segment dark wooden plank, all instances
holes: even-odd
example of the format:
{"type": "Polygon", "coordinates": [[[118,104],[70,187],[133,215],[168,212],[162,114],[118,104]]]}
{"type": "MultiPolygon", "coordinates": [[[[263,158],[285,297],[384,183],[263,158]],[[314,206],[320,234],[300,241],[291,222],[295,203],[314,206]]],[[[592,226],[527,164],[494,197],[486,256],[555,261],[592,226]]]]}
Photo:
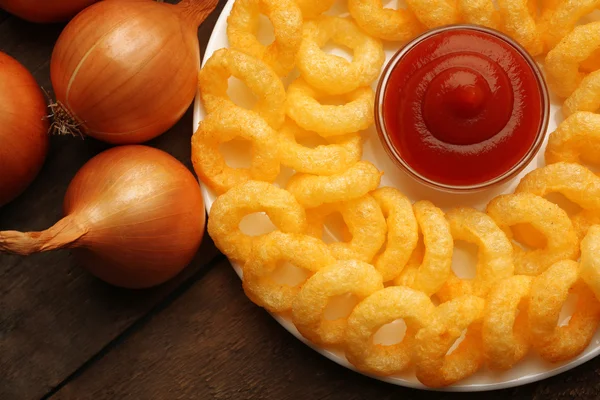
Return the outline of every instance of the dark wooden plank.
{"type": "Polygon", "coordinates": [[[211,270],[189,290],[160,313],[146,322],[134,333],[56,394],[51,400],[166,399],[274,399],[285,400],[308,399],[346,400],[381,399],[485,399],[492,400],[517,399],[600,399],[600,359],[594,360],[572,371],[542,382],[511,389],[487,393],[465,394],[438,393],[404,389],[370,379],[343,368],[312,351],[277,324],[267,313],[255,306],[244,296],[240,282],[226,261],[211,270]]]}
{"type": "MultiPolygon", "coordinates": [[[[69,251],[60,251],[23,258],[14,256],[0,255],[0,399],[29,399],[40,398],[62,382],[136,321],[175,291],[219,254],[207,234],[202,247],[190,267],[168,284],[147,291],[127,291],[111,287],[95,279],[80,267],[69,251]]],[[[61,217],[62,199],[68,184],[76,172],[85,162],[109,146],[91,139],[82,140],[69,137],[52,137],[49,156],[40,175],[25,193],[12,203],[0,208],[0,229],[37,230],[47,228],[61,217]]],[[[14,56],[29,69],[44,88],[50,89],[49,62],[53,45],[64,25],[59,24],[47,25],[30,24],[1,12],[0,20],[0,50],[14,56]]],[[[190,155],[190,138],[192,131],[192,113],[191,108],[176,126],[167,133],[147,144],[166,150],[191,168],[190,155]]],[[[216,15],[198,32],[203,47],[207,43],[216,15]]]]}

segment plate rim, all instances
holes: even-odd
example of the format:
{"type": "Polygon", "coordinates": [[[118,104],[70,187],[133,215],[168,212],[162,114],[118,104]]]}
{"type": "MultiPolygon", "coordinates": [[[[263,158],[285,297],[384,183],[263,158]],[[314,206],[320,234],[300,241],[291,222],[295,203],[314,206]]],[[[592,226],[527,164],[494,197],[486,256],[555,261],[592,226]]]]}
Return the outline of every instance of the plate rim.
{"type": "MultiPolygon", "coordinates": [[[[545,371],[534,373],[527,376],[500,382],[476,384],[457,384],[442,388],[432,388],[421,384],[418,380],[413,382],[401,377],[383,377],[362,372],[358,370],[344,358],[327,349],[315,345],[303,337],[291,322],[278,314],[268,313],[285,329],[308,347],[337,364],[354,372],[370,378],[397,386],[428,391],[441,392],[478,392],[498,390],[512,388],[540,381],[563,373],[582,365],[600,354],[600,344],[588,352],[584,353],[566,363],[545,371]]],[[[227,18],[235,0],[227,0],[214,26],[207,44],[202,55],[201,69],[207,60],[218,48],[215,43],[221,40],[226,31],[227,18]]],[[[194,100],[193,121],[192,134],[196,131],[198,125],[206,115],[200,100],[199,90],[194,100]]],[[[201,190],[207,214],[209,213],[215,197],[200,180],[201,190]]],[[[228,259],[237,275],[242,279],[242,271],[240,266],[228,259]]]]}

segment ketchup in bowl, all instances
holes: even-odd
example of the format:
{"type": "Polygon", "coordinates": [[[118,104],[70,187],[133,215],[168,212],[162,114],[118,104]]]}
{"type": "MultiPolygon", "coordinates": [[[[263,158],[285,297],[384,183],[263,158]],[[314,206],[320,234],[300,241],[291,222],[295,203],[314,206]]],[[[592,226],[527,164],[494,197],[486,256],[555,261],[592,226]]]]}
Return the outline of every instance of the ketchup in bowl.
{"type": "Polygon", "coordinates": [[[395,55],[386,68],[379,84],[376,103],[376,124],[384,145],[394,160],[414,177],[432,186],[456,191],[481,189],[510,178],[524,168],[540,147],[547,129],[549,110],[548,94],[541,72],[526,51],[509,38],[493,30],[476,26],[461,25],[446,27],[428,32],[411,42],[395,55]]]}

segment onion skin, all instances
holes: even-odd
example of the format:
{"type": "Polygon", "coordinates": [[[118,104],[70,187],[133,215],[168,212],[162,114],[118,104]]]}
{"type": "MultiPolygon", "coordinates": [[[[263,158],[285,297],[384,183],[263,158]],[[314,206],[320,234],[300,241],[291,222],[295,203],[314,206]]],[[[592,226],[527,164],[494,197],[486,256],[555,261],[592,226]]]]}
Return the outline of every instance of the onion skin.
{"type": "Polygon", "coordinates": [[[0,207],[12,200],[24,191],[38,174],[44,162],[48,149],[48,131],[49,123],[46,118],[47,113],[46,102],[41,90],[34,78],[19,62],[4,53],[0,52],[0,207]]]}
{"type": "Polygon", "coordinates": [[[49,23],[66,21],[88,6],[99,0],[0,0],[0,7],[8,12],[28,21],[38,23],[49,23]]]}
{"type": "Polygon", "coordinates": [[[179,273],[195,256],[204,234],[205,218],[204,205],[198,182],[185,166],[165,152],[145,146],[122,146],[105,151],[92,159],[80,169],[69,186],[64,201],[64,214],[67,216],[47,231],[24,233],[12,231],[0,232],[0,250],[23,255],[63,248],[74,248],[84,267],[97,277],[113,285],[128,288],[144,288],[161,284],[179,273]]]}
{"type": "Polygon", "coordinates": [[[197,32],[198,26],[215,7],[219,0],[185,0],[176,5],[144,0],[106,0],[95,4],[77,15],[66,27],[60,36],[53,51],[51,62],[51,79],[57,101],[83,133],[100,140],[114,144],[142,143],[163,133],[178,121],[190,105],[197,90],[197,75],[200,65],[200,53],[197,32]]]}

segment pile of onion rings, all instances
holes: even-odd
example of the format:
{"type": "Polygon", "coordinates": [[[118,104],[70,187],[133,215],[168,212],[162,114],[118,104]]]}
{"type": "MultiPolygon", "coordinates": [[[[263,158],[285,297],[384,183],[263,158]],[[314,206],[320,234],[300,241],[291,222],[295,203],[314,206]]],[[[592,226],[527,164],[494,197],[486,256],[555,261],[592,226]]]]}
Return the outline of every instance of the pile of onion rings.
{"type": "Polygon", "coordinates": [[[412,369],[423,384],[433,387],[452,385],[482,369],[505,370],[517,365],[532,351],[550,363],[577,357],[586,349],[600,322],[600,178],[591,170],[600,164],[600,76],[600,21],[578,26],[579,20],[600,5],[600,0],[560,0],[543,2],[542,10],[533,10],[528,0],[406,0],[407,8],[385,9],[380,0],[348,0],[349,17],[323,15],[335,1],[293,0],[237,0],[229,17],[227,32],[231,48],[215,51],[200,73],[201,96],[207,115],[192,138],[192,161],[202,182],[218,196],[210,211],[208,230],[218,249],[243,268],[243,288],[251,300],[268,311],[288,316],[305,338],[320,346],[340,348],[359,371],[386,377],[412,369]],[[549,86],[563,99],[565,121],[550,135],[545,155],[546,165],[524,176],[514,193],[495,197],[483,211],[464,207],[444,211],[424,199],[414,203],[396,188],[380,187],[383,172],[362,158],[362,132],[373,124],[374,93],[372,87],[384,65],[383,41],[408,41],[428,28],[455,23],[474,23],[503,31],[522,44],[533,55],[547,54],[545,64],[549,86]],[[466,241],[479,247],[475,278],[462,280],[451,270],[455,241],[466,241]],[[220,145],[235,139],[246,140],[250,163],[245,169],[229,166],[220,145]],[[245,83],[258,99],[252,111],[236,105],[228,95],[228,79],[233,76],[245,83]],[[259,212],[269,217],[275,230],[253,236],[239,226],[244,217],[259,212]],[[398,343],[378,343],[377,334],[383,326],[403,319],[407,331],[398,343]],[[272,21],[275,40],[269,47],[259,43],[256,34],[261,12],[272,21]],[[568,325],[558,326],[559,314],[569,292],[579,297],[568,325]],[[322,51],[329,41],[348,47],[355,53],[351,61],[322,51]],[[558,192],[581,208],[572,214],[545,197],[558,192]],[[325,238],[338,227],[340,241],[326,242],[325,238]],[[293,170],[282,184],[280,166],[293,170]],[[296,69],[300,76],[291,75],[287,87],[282,79],[296,69]],[[281,273],[293,266],[294,279],[281,273]],[[327,102],[329,96],[337,96],[337,105],[327,102]],[[465,340],[454,346],[463,332],[465,340]]]}

